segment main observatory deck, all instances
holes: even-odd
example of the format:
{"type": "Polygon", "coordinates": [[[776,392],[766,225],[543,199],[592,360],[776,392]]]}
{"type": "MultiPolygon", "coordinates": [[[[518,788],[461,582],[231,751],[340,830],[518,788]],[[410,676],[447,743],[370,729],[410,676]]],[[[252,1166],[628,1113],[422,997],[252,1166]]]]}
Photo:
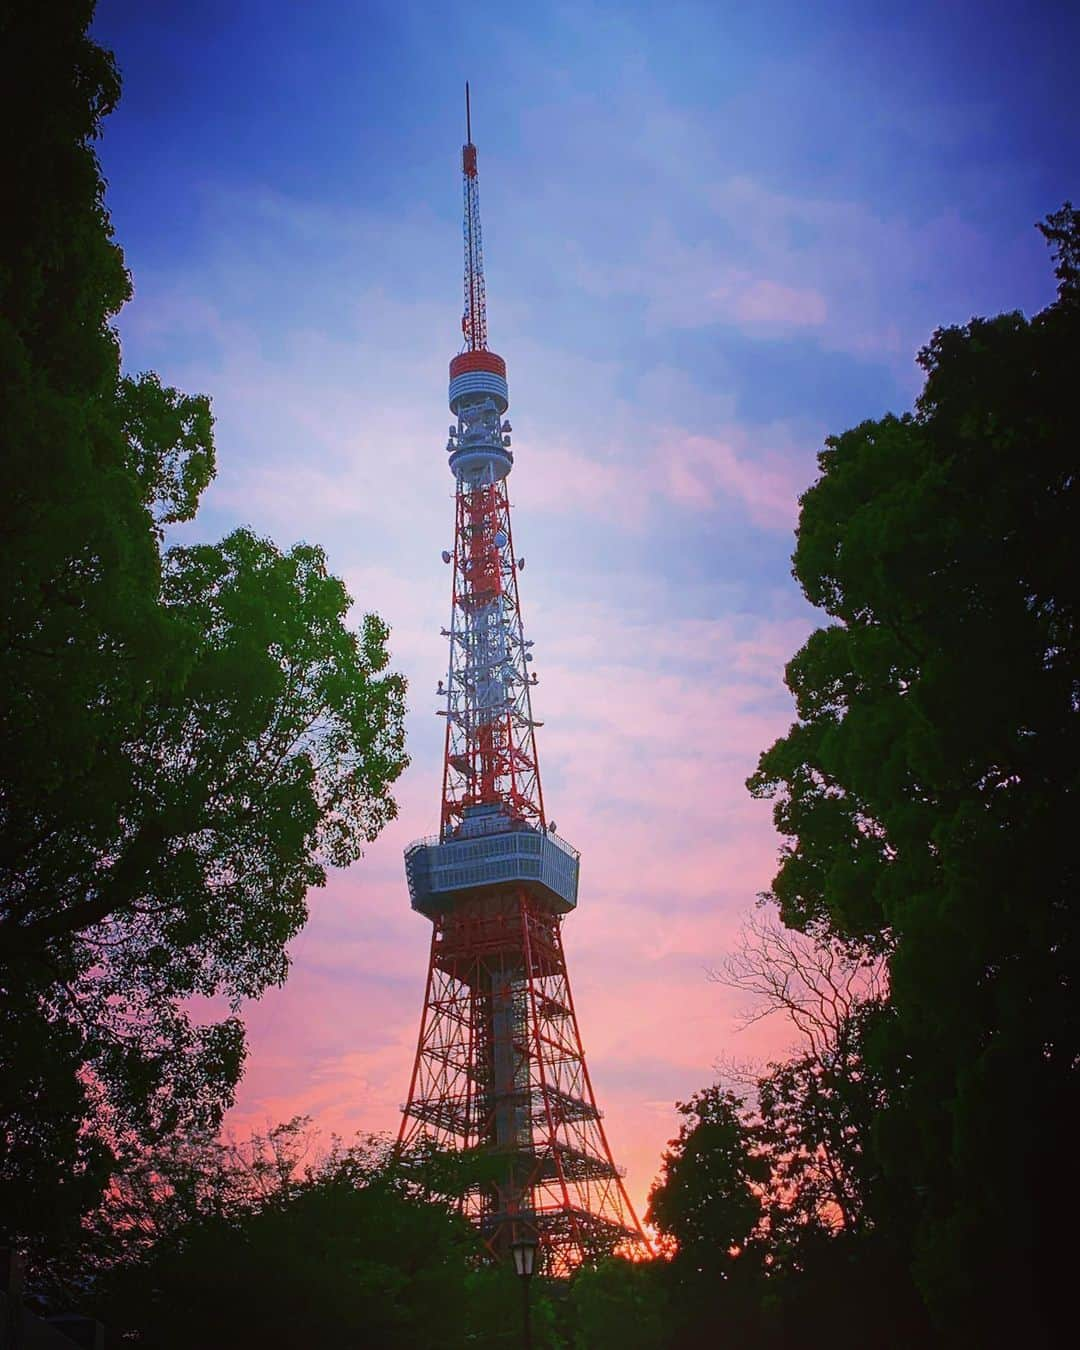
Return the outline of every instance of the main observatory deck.
{"type": "Polygon", "coordinates": [[[436,836],[413,841],[405,851],[405,866],[412,908],[428,917],[452,907],[455,897],[481,889],[519,884],[563,915],[576,907],[579,875],[579,853],[557,835],[489,816],[484,820],[465,820],[460,837],[443,842],[436,836]],[[469,830],[478,826],[485,832],[469,830]]]}

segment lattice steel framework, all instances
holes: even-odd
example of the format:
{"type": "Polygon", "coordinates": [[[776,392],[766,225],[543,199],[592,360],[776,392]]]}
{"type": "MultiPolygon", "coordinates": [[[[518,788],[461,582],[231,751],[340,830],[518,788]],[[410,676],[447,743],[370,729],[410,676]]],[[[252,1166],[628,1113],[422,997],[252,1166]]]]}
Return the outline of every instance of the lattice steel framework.
{"type": "Polygon", "coordinates": [[[543,826],[544,814],[530,695],[537,676],[528,673],[532,643],[524,638],[518,591],[518,570],[514,556],[506,478],[486,482],[460,484],[456,497],[456,518],[447,718],[441,832],[446,839],[461,822],[465,808],[481,804],[505,802],[514,818],[543,826]]]}
{"type": "Polygon", "coordinates": [[[566,964],[560,925],[577,902],[578,854],[555,834],[545,814],[532,709],[531,643],[524,638],[517,578],[524,561],[515,556],[506,483],[512,464],[505,362],[488,348],[477,188],[477,156],[470,130],[462,158],[465,187],[465,350],[451,361],[449,401],[456,418],[447,447],[456,482],[455,549],[442,555],[453,571],[448,683],[439,687],[446,727],[440,836],[411,845],[405,856],[412,904],[434,924],[418,1047],[399,1136],[402,1147],[421,1142],[480,1151],[487,1163],[464,1203],[493,1258],[502,1258],[515,1238],[532,1233],[540,1243],[542,1268],[556,1277],[613,1248],[644,1253],[648,1247],[611,1154],[587,1070],[566,964]]]}
{"type": "Polygon", "coordinates": [[[494,1255],[502,1255],[522,1226],[535,1232],[544,1251],[547,1273],[564,1276],[581,1262],[621,1246],[636,1246],[644,1241],[611,1155],[587,1071],[566,966],[559,917],[520,889],[507,888],[465,901],[435,917],[421,1037],[401,1133],[404,1144],[424,1140],[449,1148],[486,1146],[504,1162],[497,1179],[478,1182],[465,1205],[494,1255]]]}

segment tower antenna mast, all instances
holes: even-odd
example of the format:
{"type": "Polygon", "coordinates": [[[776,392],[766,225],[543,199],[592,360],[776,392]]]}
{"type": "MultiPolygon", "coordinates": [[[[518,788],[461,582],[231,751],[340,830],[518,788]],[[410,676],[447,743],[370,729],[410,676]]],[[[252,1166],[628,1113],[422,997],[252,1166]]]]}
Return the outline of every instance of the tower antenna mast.
{"type": "Polygon", "coordinates": [[[477,150],[471,139],[471,110],[469,86],[466,82],[467,141],[462,150],[464,205],[463,233],[464,237],[464,311],[462,321],[462,328],[466,351],[487,351],[486,291],[484,273],[478,187],[477,150]]]}

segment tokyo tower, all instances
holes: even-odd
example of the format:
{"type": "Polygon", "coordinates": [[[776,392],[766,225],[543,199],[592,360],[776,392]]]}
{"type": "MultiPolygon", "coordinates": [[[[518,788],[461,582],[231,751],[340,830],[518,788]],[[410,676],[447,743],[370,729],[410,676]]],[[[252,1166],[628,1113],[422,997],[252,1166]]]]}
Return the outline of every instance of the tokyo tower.
{"type": "Polygon", "coordinates": [[[507,479],[513,465],[505,360],[488,348],[477,170],[466,86],[467,143],[463,146],[465,279],[462,349],[449,366],[449,467],[456,481],[454,549],[442,556],[453,572],[447,684],[437,687],[446,723],[440,830],[406,848],[405,865],[412,907],[431,921],[433,930],[418,1045],[398,1146],[428,1142],[447,1148],[477,1150],[485,1161],[464,1206],[493,1258],[503,1258],[516,1240],[537,1243],[539,1267],[551,1276],[565,1276],[582,1262],[614,1249],[645,1254],[648,1247],[611,1155],[585,1062],[564,953],[561,923],[577,904],[579,857],[545,814],[532,705],[532,642],[524,636],[517,579],[525,561],[514,553],[507,479]]]}

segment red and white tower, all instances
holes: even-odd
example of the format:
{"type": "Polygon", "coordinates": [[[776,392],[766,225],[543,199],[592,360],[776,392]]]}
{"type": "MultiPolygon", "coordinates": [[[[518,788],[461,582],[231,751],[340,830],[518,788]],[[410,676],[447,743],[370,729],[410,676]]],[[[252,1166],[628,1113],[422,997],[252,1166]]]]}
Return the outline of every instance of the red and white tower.
{"type": "Polygon", "coordinates": [[[412,907],[432,921],[433,933],[418,1047],[398,1141],[480,1150],[486,1160],[466,1207],[494,1257],[503,1257],[516,1239],[535,1238],[545,1272],[557,1276],[612,1248],[648,1250],[610,1151],[588,1074],[568,978],[561,928],[577,901],[579,855],[555,830],[545,813],[532,708],[532,643],[524,635],[517,583],[523,560],[514,553],[507,479],[512,467],[506,362],[488,348],[475,145],[471,141],[467,91],[467,142],[463,148],[465,272],[464,348],[450,363],[449,404],[455,419],[446,449],[456,482],[455,549],[442,557],[453,566],[448,683],[438,682],[446,725],[440,834],[409,845],[405,862],[412,907]]]}

